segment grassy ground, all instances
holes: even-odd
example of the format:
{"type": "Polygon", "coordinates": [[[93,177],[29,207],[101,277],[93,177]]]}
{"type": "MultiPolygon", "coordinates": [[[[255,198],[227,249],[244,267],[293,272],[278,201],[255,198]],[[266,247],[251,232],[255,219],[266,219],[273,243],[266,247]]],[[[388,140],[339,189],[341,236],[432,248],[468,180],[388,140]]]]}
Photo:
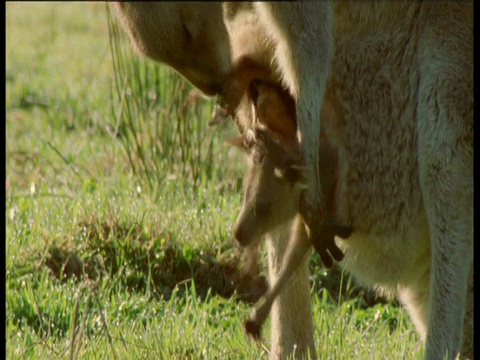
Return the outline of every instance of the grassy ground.
{"type": "MultiPolygon", "coordinates": [[[[7,358],[134,359],[255,359],[268,357],[268,340],[258,344],[245,337],[241,326],[254,297],[239,277],[238,257],[229,230],[241,205],[240,191],[243,165],[241,155],[224,145],[222,139],[236,131],[229,123],[219,129],[207,127],[213,106],[173,72],[132,55],[128,42],[119,35],[110,48],[107,12],[104,3],[6,3],[6,306],[7,358]]],[[[404,311],[393,304],[370,301],[364,290],[349,283],[343,287],[341,300],[335,275],[320,268],[318,258],[313,257],[311,262],[317,349],[321,359],[420,359],[423,349],[404,311]]],[[[269,339],[267,325],[263,339],[269,339]]]]}

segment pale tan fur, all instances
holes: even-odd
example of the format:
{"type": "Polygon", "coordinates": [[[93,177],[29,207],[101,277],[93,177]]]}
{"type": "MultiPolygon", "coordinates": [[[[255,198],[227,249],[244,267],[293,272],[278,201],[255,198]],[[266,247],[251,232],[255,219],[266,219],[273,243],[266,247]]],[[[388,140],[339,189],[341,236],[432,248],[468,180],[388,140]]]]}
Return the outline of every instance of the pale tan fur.
{"type": "MultiPolygon", "coordinates": [[[[420,3],[382,2],[366,4],[340,2],[335,7],[333,31],[336,49],[323,109],[330,107],[330,116],[323,116],[322,129],[337,148],[341,172],[338,179],[343,182],[335,211],[336,218],[340,223],[352,221],[355,231],[349,240],[336,239],[346,254],[341,265],[365,283],[376,286],[379,291],[398,298],[406,307],[422,339],[426,340],[425,359],[473,358],[473,32],[471,3],[420,3]]],[[[309,298],[308,290],[303,293],[284,291],[282,301],[286,306],[272,311],[272,317],[295,317],[299,302],[309,298]]],[[[286,321],[272,326],[272,337],[279,333],[285,338],[292,338],[293,326],[286,321]]],[[[295,203],[286,193],[276,199],[275,209],[295,203]]],[[[280,353],[272,349],[273,358],[286,356],[295,344],[294,340],[280,353]]],[[[284,261],[276,263],[275,274],[279,272],[284,261]]],[[[288,237],[276,235],[280,241],[289,242],[288,237]]],[[[304,272],[307,266],[301,263],[304,272]]]]}

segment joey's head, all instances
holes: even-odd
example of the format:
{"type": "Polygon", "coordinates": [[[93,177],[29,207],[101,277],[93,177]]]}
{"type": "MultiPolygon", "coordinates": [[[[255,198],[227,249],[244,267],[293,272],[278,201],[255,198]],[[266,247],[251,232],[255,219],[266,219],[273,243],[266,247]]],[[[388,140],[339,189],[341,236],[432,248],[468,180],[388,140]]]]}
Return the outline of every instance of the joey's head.
{"type": "Polygon", "coordinates": [[[301,191],[305,188],[306,180],[305,168],[301,166],[300,156],[297,152],[285,149],[272,138],[268,132],[256,127],[254,131],[248,130],[245,136],[229,141],[230,143],[239,147],[248,154],[249,166],[244,179],[243,197],[243,205],[233,229],[234,236],[241,246],[245,246],[258,242],[262,236],[287,220],[293,218],[298,211],[301,191]]]}

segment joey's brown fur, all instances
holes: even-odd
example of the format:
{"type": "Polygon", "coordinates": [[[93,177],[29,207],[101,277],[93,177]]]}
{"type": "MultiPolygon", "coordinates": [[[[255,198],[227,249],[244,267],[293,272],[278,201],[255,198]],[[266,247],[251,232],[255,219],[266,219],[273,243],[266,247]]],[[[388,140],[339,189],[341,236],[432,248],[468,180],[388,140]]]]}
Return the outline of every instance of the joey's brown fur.
{"type": "MultiPolygon", "coordinates": [[[[300,194],[306,185],[306,170],[303,166],[295,136],[296,124],[294,106],[289,97],[284,95],[282,87],[256,83],[256,95],[251,99],[255,102],[256,116],[254,128],[245,135],[230,142],[244,150],[249,156],[250,164],[244,180],[244,198],[243,207],[233,228],[234,236],[241,245],[246,246],[246,252],[251,254],[250,264],[254,258],[259,239],[266,234],[271,235],[282,225],[291,221],[295,216],[300,204],[300,194]]],[[[252,312],[251,317],[245,323],[246,331],[257,339],[260,335],[261,327],[271,309],[276,307],[274,303],[284,287],[288,287],[289,278],[294,278],[300,265],[304,263],[312,245],[305,231],[305,225],[301,217],[296,216],[283,260],[276,260],[280,270],[276,277],[271,277],[271,287],[252,312]]],[[[338,162],[337,153],[326,138],[321,141],[322,147],[321,152],[322,188],[326,193],[327,208],[333,213],[335,209],[335,197],[338,180],[338,162]]],[[[297,351],[297,356],[309,354],[315,356],[315,350],[312,344],[306,343],[297,351]]],[[[308,288],[308,278],[299,283],[308,288]]],[[[308,312],[311,307],[307,306],[299,313],[308,312]]],[[[276,347],[283,347],[282,342],[277,342],[276,347]]],[[[334,233],[330,234],[333,242],[334,233]]],[[[300,274],[306,272],[305,268],[300,274]]],[[[350,230],[346,236],[350,236],[350,230]]]]}

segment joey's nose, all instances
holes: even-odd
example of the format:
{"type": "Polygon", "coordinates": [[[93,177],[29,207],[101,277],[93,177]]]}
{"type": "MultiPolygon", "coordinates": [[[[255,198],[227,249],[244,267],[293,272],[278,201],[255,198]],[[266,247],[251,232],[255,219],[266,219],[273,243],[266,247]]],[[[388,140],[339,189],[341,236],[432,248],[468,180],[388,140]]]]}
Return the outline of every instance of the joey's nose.
{"type": "Polygon", "coordinates": [[[234,239],[240,244],[238,245],[245,246],[249,244],[246,244],[246,236],[245,232],[242,228],[241,226],[235,226],[233,231],[234,239]]]}
{"type": "Polygon", "coordinates": [[[233,232],[234,239],[237,241],[240,246],[244,247],[250,245],[252,241],[248,227],[243,223],[241,222],[236,222],[238,223],[234,225],[233,232]]]}

